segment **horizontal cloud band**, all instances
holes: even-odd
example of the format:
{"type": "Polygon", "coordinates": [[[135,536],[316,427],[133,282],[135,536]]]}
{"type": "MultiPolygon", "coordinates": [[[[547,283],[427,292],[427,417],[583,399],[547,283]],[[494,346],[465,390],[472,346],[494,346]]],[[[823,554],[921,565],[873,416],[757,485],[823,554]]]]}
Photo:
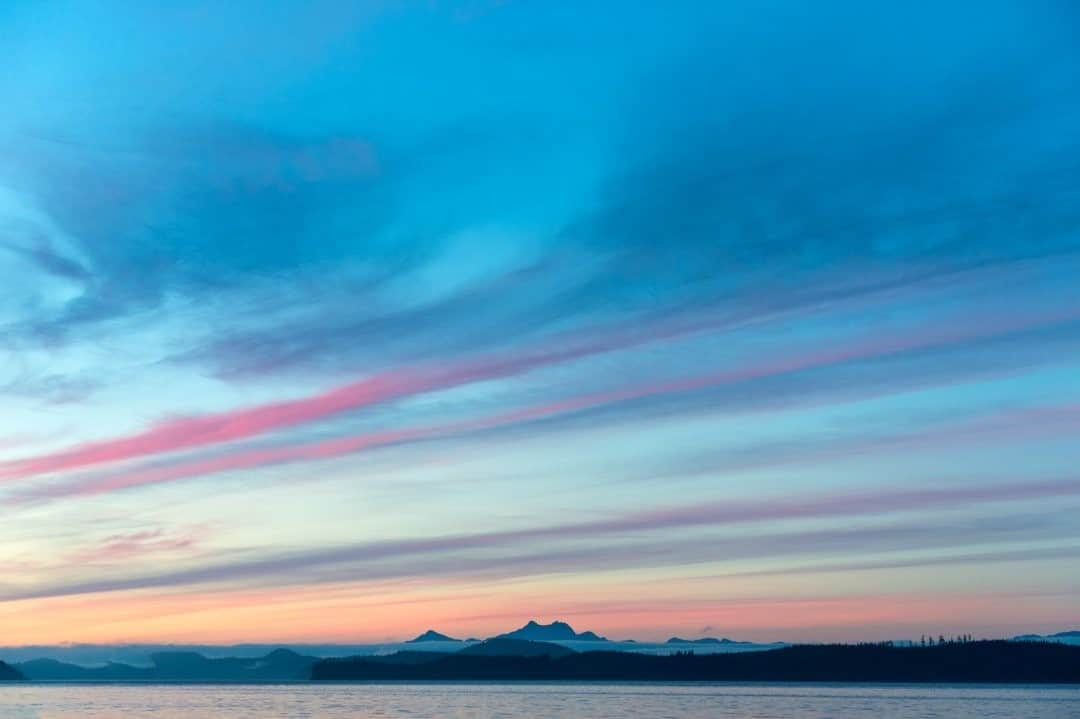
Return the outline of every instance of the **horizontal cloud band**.
{"type": "MultiPolygon", "coordinates": [[[[1072,321],[1080,317],[1080,311],[1069,310],[1033,317],[993,317],[961,327],[941,327],[873,341],[863,341],[810,354],[771,359],[704,375],[570,398],[481,418],[446,424],[384,431],[310,443],[241,451],[213,458],[187,460],[166,466],[134,470],[109,477],[47,488],[31,497],[53,497],[92,494],[210,474],[292,462],[323,459],[396,444],[497,428],[652,396],[696,390],[783,375],[857,361],[1008,335],[1072,321]]],[[[73,460],[71,455],[62,453],[14,464],[7,479],[36,475],[35,468],[79,465],[83,460],[73,460]]],[[[375,382],[386,392],[372,391],[369,397],[389,397],[407,385],[375,382]]],[[[225,421],[225,436],[242,436],[251,427],[242,420],[235,425],[225,421]]],[[[202,427],[221,421],[220,417],[205,425],[198,418],[171,425],[165,436],[188,421],[202,427]]],[[[83,450],[98,458],[100,451],[110,454],[109,443],[83,450]]],[[[434,387],[428,379],[409,386],[416,392],[420,386],[434,387]]],[[[464,371],[446,376],[478,378],[476,374],[464,371]]],[[[141,441],[134,438],[111,444],[112,448],[141,441]]],[[[306,416],[314,410],[306,405],[297,413],[306,416]]],[[[144,455],[142,449],[125,457],[144,455]]],[[[285,409],[285,415],[293,416],[293,409],[285,409]]]]}
{"type": "Polygon", "coordinates": [[[481,549],[504,549],[538,540],[568,540],[614,536],[668,529],[731,526],[762,522],[879,515],[950,508],[978,503],[1023,501],[1080,495],[1080,479],[1069,478],[1050,481],[886,491],[868,491],[836,495],[698,504],[621,515],[593,521],[552,525],[532,528],[367,543],[314,550],[151,575],[98,580],[18,591],[0,595],[0,601],[210,583],[312,570],[319,567],[450,554],[454,552],[481,549]]]}

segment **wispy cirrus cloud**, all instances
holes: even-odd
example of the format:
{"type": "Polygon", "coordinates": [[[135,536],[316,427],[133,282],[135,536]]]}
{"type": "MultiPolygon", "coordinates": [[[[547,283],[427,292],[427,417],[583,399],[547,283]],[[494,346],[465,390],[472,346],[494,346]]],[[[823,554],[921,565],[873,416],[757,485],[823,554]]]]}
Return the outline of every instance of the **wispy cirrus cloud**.
{"type": "Polygon", "coordinates": [[[194,532],[176,534],[158,528],[108,536],[91,546],[75,552],[69,560],[74,565],[120,562],[146,556],[168,554],[182,550],[194,549],[202,539],[194,532]]]}
{"type": "Polygon", "coordinates": [[[1023,563],[1044,560],[1069,559],[1080,556],[1080,546],[985,551],[925,556],[903,559],[889,559],[883,558],[858,562],[837,562],[795,566],[773,569],[733,572],[699,578],[708,581],[723,577],[789,576],[794,575],[869,572],[898,569],[911,569],[944,566],[956,566],[988,563],[993,564],[1018,562],[1023,563]]]}
{"type": "Polygon", "coordinates": [[[776,440],[754,443],[732,450],[711,450],[700,455],[680,458],[669,465],[635,468],[628,477],[633,481],[645,481],[682,479],[788,465],[815,465],[839,459],[911,451],[954,450],[991,443],[997,445],[1029,439],[1057,439],[1070,436],[1080,428],[1080,404],[1064,403],[1000,409],[973,417],[941,422],[927,428],[921,421],[916,429],[897,427],[869,434],[826,438],[818,437],[795,440],[776,440]]]}
{"type": "MultiPolygon", "coordinates": [[[[654,340],[657,334],[670,337],[670,329],[661,327],[660,331],[614,335],[590,341],[492,357],[445,368],[409,368],[348,384],[310,397],[218,414],[170,421],[129,437],[85,445],[64,451],[0,464],[0,478],[16,479],[244,439],[407,396],[524,373],[537,368],[654,340]]],[[[571,398],[486,418],[447,425],[397,430],[297,446],[253,450],[219,458],[192,461],[184,471],[183,463],[161,470],[150,470],[141,476],[159,478],[146,480],[114,478],[98,485],[112,488],[212,472],[339,455],[389,444],[500,426],[653,395],[681,392],[943,346],[964,343],[1071,322],[1080,317],[1079,311],[1068,308],[1033,316],[970,318],[963,326],[948,322],[902,335],[873,338],[812,351],[806,354],[761,359],[747,365],[700,376],[571,398]]]]}
{"type": "MultiPolygon", "coordinates": [[[[730,527],[789,520],[879,516],[901,513],[931,511],[985,504],[1080,496],[1080,480],[1069,478],[1043,481],[984,484],[902,490],[875,489],[855,492],[708,503],[670,507],[586,521],[489,532],[382,541],[288,553],[160,573],[81,582],[13,592],[0,597],[1,602],[28,598],[243,580],[254,577],[298,576],[297,581],[311,582],[310,570],[374,563],[369,572],[344,571],[350,577],[381,578],[440,572],[483,572],[502,567],[528,567],[522,557],[506,553],[515,546],[588,539],[617,538],[662,531],[730,527]],[[463,556],[457,564],[446,559],[464,551],[500,549],[501,556],[479,558],[463,556]],[[420,558],[421,567],[405,564],[408,558],[420,558]]],[[[868,549],[924,548],[982,541],[989,535],[995,542],[1012,536],[1046,538],[1055,534],[1057,529],[1044,519],[1017,518],[1000,522],[977,522],[969,526],[887,526],[861,529],[800,531],[725,541],[691,542],[685,547],[666,541],[658,545],[600,546],[567,551],[552,548],[534,556],[534,563],[544,566],[543,572],[579,570],[572,557],[578,555],[590,565],[608,566],[616,555],[637,566],[643,556],[653,554],[666,564],[837,550],[856,546],[868,549]]]]}
{"type": "MultiPolygon", "coordinates": [[[[1012,318],[994,317],[983,322],[921,330],[905,336],[878,338],[801,355],[769,359],[709,374],[567,398],[483,417],[443,424],[401,428],[307,443],[241,450],[214,457],[180,461],[166,465],[121,472],[107,476],[47,487],[26,497],[56,497],[100,493],[198,476],[293,462],[319,460],[397,444],[442,438],[511,426],[656,396],[689,392],[824,367],[1021,332],[1075,319],[1076,313],[1066,310],[1048,316],[1012,318]]],[[[539,357],[567,357],[557,352],[551,355],[538,355],[511,362],[491,363],[485,373],[480,365],[425,378],[421,376],[412,385],[407,381],[366,381],[309,399],[200,419],[182,420],[131,438],[36,459],[12,462],[0,467],[0,476],[18,479],[49,471],[55,471],[243,438],[392,398],[535,367],[539,357]]],[[[1058,415],[1071,409],[1056,408],[1058,415]]],[[[962,427],[957,431],[979,431],[962,427]]]]}

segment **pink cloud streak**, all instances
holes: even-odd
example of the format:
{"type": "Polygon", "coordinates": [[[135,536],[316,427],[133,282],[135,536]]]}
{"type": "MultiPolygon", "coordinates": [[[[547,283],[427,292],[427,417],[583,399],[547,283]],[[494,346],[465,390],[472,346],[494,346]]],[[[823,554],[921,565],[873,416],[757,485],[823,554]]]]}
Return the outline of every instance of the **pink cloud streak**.
{"type": "MultiPolygon", "coordinates": [[[[171,420],[127,437],[84,444],[54,453],[0,463],[0,479],[13,480],[250,438],[396,399],[524,373],[534,369],[708,329],[705,322],[675,323],[643,331],[627,330],[554,348],[546,347],[439,368],[406,368],[377,375],[307,397],[196,417],[171,420]]],[[[254,450],[227,457],[194,461],[180,466],[197,468],[183,477],[273,463],[334,456],[372,447],[476,428],[481,429],[631,399],[769,377],[841,363],[966,342],[1035,329],[1080,318],[1080,311],[1067,310],[1041,316],[991,317],[900,335],[865,340],[804,355],[793,354],[691,378],[562,400],[489,418],[434,428],[392,431],[297,446],[254,450]]],[[[177,471],[171,467],[123,476],[165,476],[177,471]]],[[[713,330],[722,324],[712,319],[713,330]]],[[[729,327],[738,322],[728,317],[729,327]]]]}
{"type": "MultiPolygon", "coordinates": [[[[130,472],[118,475],[49,488],[32,496],[38,498],[90,495],[199,476],[294,462],[328,459],[368,450],[416,441],[430,440],[501,428],[662,394],[690,391],[761,376],[756,373],[742,374],[723,372],[704,376],[564,399],[480,418],[444,424],[355,435],[312,443],[253,450],[223,456],[130,472]]],[[[906,435],[872,444],[896,447],[916,441],[941,441],[947,439],[981,439],[987,431],[996,435],[1008,430],[1028,433],[1056,428],[1071,431],[1080,415],[1080,406],[1071,404],[1011,411],[926,434],[906,435]],[[1051,418],[1051,426],[1032,422],[1042,418],[1051,418]]],[[[838,453],[823,452],[813,456],[823,457],[838,453]]]]}
{"type": "Polygon", "coordinates": [[[501,357],[486,358],[449,367],[400,369],[352,382],[312,396],[237,410],[166,421],[142,432],[116,439],[87,443],[53,453],[0,463],[0,479],[23,478],[223,443],[258,436],[277,430],[319,420],[342,413],[396,399],[481,381],[498,379],[546,366],[648,342],[666,336],[668,332],[652,333],[614,333],[604,338],[575,343],[562,348],[543,347],[501,357]]]}

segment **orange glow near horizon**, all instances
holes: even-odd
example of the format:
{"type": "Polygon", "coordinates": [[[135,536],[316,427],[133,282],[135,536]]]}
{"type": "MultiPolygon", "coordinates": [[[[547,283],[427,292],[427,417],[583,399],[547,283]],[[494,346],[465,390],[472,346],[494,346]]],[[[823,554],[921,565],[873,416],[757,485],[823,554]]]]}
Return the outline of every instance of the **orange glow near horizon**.
{"type": "Polygon", "coordinates": [[[1070,622],[1069,603],[1061,598],[966,594],[932,594],[794,597],[765,596],[712,600],[707,598],[670,600],[658,595],[625,601],[590,599],[568,603],[560,592],[546,593],[531,585],[492,594],[479,587],[432,587],[387,584],[375,586],[347,584],[301,588],[161,593],[142,591],[18,601],[0,604],[0,621],[5,627],[5,645],[84,643],[377,643],[403,641],[430,627],[454,636],[489,636],[512,629],[530,619],[567,621],[580,630],[589,629],[613,639],[660,641],[674,634],[696,636],[707,633],[754,641],[845,641],[869,637],[902,638],[926,632],[974,631],[979,628],[1013,623],[1018,613],[1037,612],[1049,622],[1070,622]]]}

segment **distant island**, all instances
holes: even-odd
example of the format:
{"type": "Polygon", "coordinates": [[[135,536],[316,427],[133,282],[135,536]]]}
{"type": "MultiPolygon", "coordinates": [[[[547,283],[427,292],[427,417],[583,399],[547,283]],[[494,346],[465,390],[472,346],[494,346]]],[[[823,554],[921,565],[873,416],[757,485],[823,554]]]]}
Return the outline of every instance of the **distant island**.
{"type": "Polygon", "coordinates": [[[805,645],[758,652],[706,654],[683,652],[663,656],[611,651],[576,652],[558,644],[496,638],[452,654],[409,654],[320,660],[312,668],[313,680],[381,681],[386,680],[429,681],[729,681],[1061,683],[1080,683],[1080,648],[1057,643],[994,641],[955,642],[930,646],[856,645],[805,645]]]}
{"type": "Polygon", "coordinates": [[[0,660],[0,681],[8,681],[25,679],[24,675],[11,666],[0,660]]]}

